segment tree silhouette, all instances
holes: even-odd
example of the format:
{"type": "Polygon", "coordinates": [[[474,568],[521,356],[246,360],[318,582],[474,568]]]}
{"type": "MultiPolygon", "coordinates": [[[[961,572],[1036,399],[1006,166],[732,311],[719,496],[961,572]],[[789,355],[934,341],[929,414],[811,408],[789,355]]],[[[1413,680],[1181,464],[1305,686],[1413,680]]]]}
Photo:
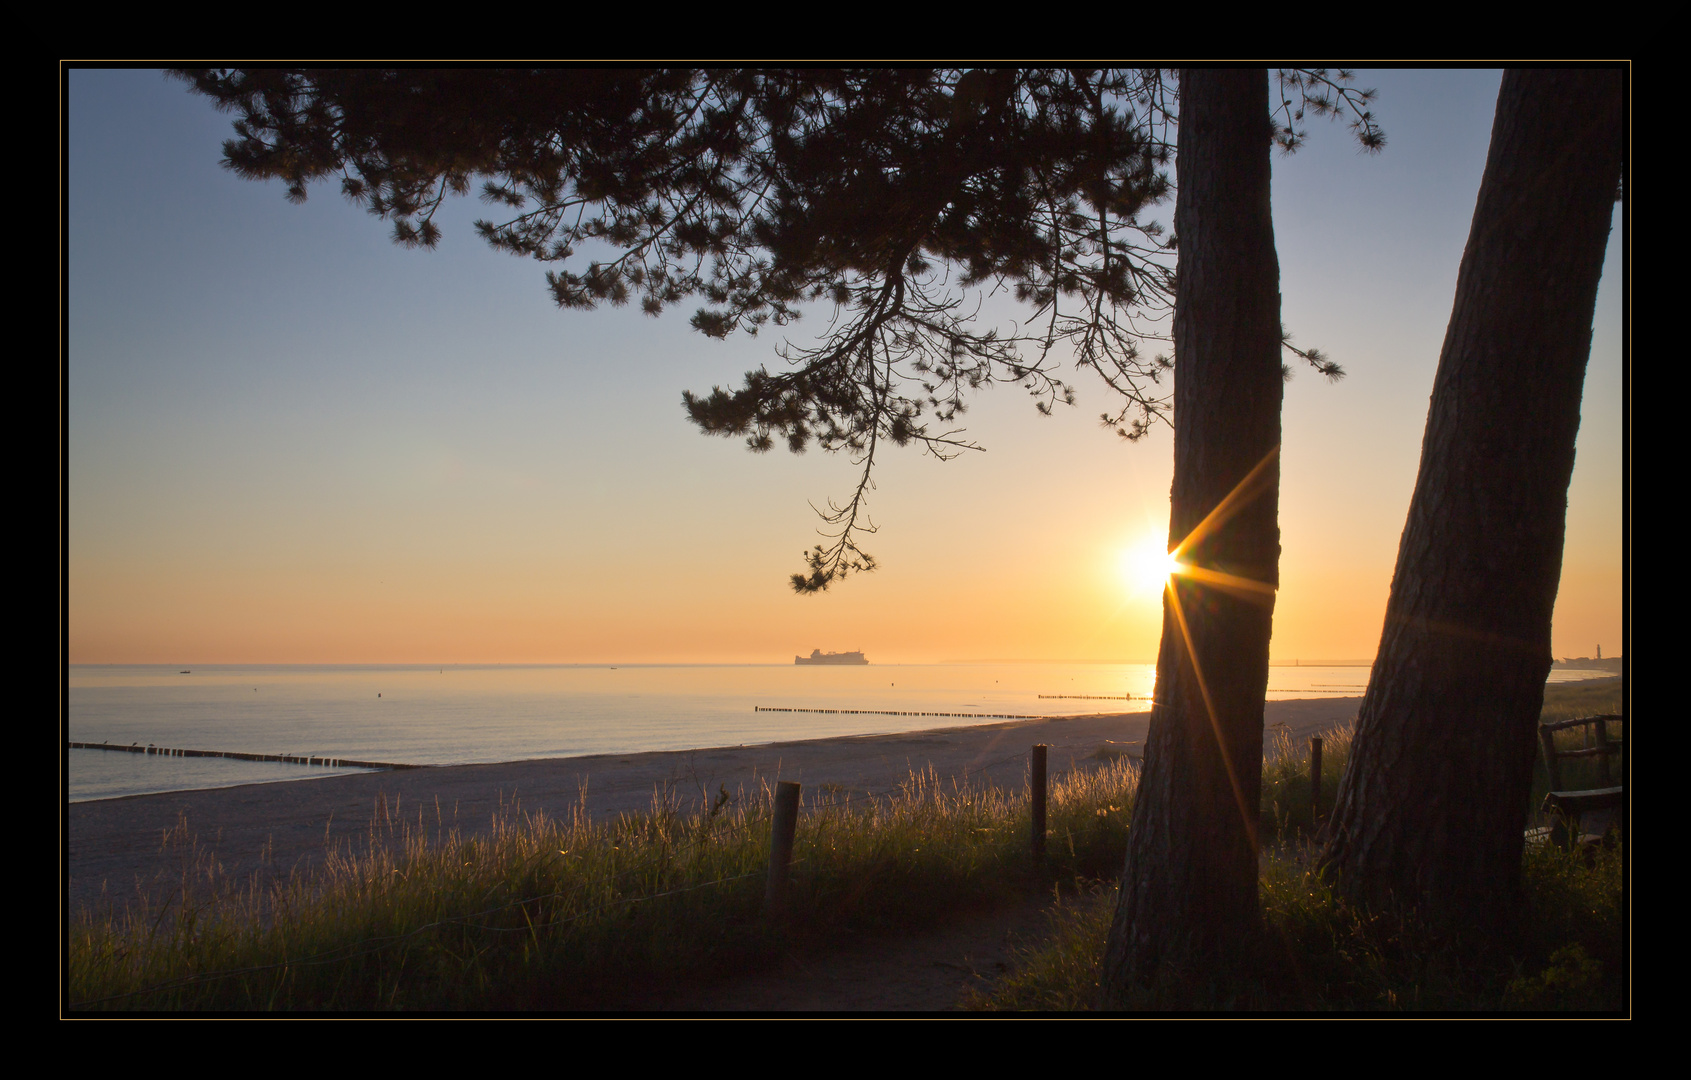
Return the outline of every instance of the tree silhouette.
{"type": "Polygon", "coordinates": [[[1178,156],[1180,183],[1175,219],[1181,247],[1175,313],[1175,465],[1168,544],[1182,567],[1167,580],[1156,690],[1119,901],[1106,952],[1102,988],[1106,1002],[1126,996],[1133,985],[1154,978],[1162,963],[1218,956],[1255,931],[1259,920],[1256,828],[1260,802],[1263,713],[1279,555],[1278,502],[1282,388],[1279,273],[1270,208],[1270,153],[1267,73],[1262,69],[1183,70],[1178,156]]]}
{"type": "Polygon", "coordinates": [[[1624,158],[1624,73],[1611,69],[1509,69],[1502,80],[1490,146],[1433,390],[1418,478],[1398,554],[1382,637],[1330,824],[1324,860],[1347,892],[1368,903],[1412,905],[1448,931],[1488,933],[1506,925],[1520,900],[1523,835],[1544,687],[1551,664],[1551,622],[1561,571],[1566,509],[1596,297],[1624,158]]]}

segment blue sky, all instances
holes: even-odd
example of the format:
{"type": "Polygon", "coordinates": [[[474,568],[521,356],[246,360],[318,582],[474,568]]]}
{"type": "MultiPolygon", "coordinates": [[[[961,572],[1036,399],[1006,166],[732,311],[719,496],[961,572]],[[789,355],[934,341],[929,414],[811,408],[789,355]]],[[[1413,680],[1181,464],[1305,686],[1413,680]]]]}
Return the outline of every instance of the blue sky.
{"type": "MultiPolygon", "coordinates": [[[[689,330],[686,306],[653,320],[627,308],[563,313],[548,300],[541,266],[490,251],[468,226],[488,209],[471,198],[448,206],[437,251],[398,249],[382,224],[323,186],[302,207],[217,165],[230,118],[155,71],[75,69],[69,76],[69,407],[71,648],[74,661],[759,660],[819,648],[863,648],[885,661],[984,657],[1148,659],[1155,652],[1156,604],[1108,580],[1117,552],[1166,524],[1171,444],[1165,432],[1128,447],[1095,423],[1109,401],[1081,377],[1081,406],[1044,419],[1009,387],[985,392],[964,419],[986,452],[943,464],[911,452],[886,457],[872,504],[882,569],[816,597],[794,597],[784,584],[818,524],[808,506],[849,491],[851,463],[819,453],[750,455],[735,441],[704,438],[684,421],[679,398],[776,361],[771,336],[714,343],[689,330]]],[[[1426,406],[1486,152],[1498,70],[1361,72],[1389,141],[1382,155],[1363,155],[1341,126],[1314,121],[1306,148],[1273,164],[1284,323],[1347,368],[1338,385],[1304,372],[1287,387],[1282,501],[1283,583],[1276,614],[1275,658],[1371,656],[1417,464],[1426,406]]],[[[1621,651],[1621,250],[1618,208],[1594,329],[1553,646],[1558,656],[1621,651]]],[[[820,329],[812,319],[784,331],[797,342],[820,329]]]]}

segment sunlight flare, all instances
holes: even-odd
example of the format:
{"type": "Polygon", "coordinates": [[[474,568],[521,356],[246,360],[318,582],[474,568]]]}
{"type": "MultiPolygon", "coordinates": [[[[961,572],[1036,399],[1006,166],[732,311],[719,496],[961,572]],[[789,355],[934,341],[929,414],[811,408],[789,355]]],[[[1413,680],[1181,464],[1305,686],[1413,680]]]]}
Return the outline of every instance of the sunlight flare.
{"type": "Polygon", "coordinates": [[[1120,552],[1118,568],[1122,581],[1132,592],[1155,595],[1160,592],[1170,577],[1183,569],[1174,554],[1167,549],[1166,542],[1155,536],[1148,536],[1133,546],[1120,552]]]}
{"type": "Polygon", "coordinates": [[[1253,851],[1257,848],[1257,818],[1246,800],[1240,779],[1234,767],[1225,735],[1200,664],[1175,581],[1171,578],[1168,585],[1170,605],[1207,714],[1244,828],[1253,851]]]}
{"type": "Polygon", "coordinates": [[[1257,847],[1256,815],[1248,804],[1229,751],[1226,737],[1204,674],[1183,605],[1179,579],[1183,578],[1197,586],[1214,588],[1253,603],[1273,604],[1276,586],[1228,572],[1190,564],[1183,557],[1269,488],[1275,480],[1271,468],[1277,461],[1280,447],[1275,447],[1231,490],[1175,548],[1162,557],[1160,564],[1167,600],[1216,742],[1241,819],[1253,850],[1257,847]]]}
{"type": "Polygon", "coordinates": [[[1273,586],[1246,577],[1198,566],[1174,564],[1178,569],[1170,571],[1186,578],[1213,586],[1240,598],[1257,603],[1271,603],[1277,591],[1273,586]]]}
{"type": "Polygon", "coordinates": [[[1270,468],[1277,463],[1280,448],[1277,444],[1265,456],[1205,517],[1174,549],[1173,557],[1183,560],[1184,554],[1197,546],[1277,481],[1277,476],[1270,473],[1270,468]]]}

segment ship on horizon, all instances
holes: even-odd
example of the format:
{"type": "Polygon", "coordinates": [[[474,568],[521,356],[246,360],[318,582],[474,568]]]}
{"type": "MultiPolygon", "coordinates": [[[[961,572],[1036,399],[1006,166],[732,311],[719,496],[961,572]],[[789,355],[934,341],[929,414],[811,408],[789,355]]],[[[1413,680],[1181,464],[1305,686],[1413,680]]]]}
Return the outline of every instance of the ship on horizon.
{"type": "Polygon", "coordinates": [[[824,653],[814,648],[809,657],[795,656],[794,665],[865,665],[869,663],[861,651],[855,651],[839,653],[832,652],[824,653]]]}

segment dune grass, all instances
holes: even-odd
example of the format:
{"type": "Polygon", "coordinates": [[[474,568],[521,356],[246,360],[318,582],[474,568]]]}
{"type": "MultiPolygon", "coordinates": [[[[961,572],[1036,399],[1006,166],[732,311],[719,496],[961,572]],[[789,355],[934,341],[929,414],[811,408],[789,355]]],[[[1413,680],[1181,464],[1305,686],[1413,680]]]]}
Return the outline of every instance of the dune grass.
{"type": "Polygon", "coordinates": [[[1031,855],[1026,794],[941,782],[931,774],[912,774],[897,796],[854,805],[826,793],[807,802],[800,820],[791,879],[778,918],[763,910],[771,791],[720,793],[710,808],[686,815],[659,799],[648,813],[593,824],[581,811],[561,821],[508,806],[489,834],[473,837],[426,819],[375,824],[361,849],[332,851],[318,870],[269,885],[228,881],[184,827],[165,840],[181,858],[180,882],[170,896],[140,897],[124,913],[76,920],[69,941],[69,995],[73,1009],[218,1010],[435,1010],[611,1007],[652,1001],[678,979],[703,980],[764,965],[791,949],[848,931],[916,928],[1062,879],[1093,878],[1119,871],[1137,771],[1129,761],[1054,777],[1050,794],[1048,859],[1036,866],[1031,855]]]}

